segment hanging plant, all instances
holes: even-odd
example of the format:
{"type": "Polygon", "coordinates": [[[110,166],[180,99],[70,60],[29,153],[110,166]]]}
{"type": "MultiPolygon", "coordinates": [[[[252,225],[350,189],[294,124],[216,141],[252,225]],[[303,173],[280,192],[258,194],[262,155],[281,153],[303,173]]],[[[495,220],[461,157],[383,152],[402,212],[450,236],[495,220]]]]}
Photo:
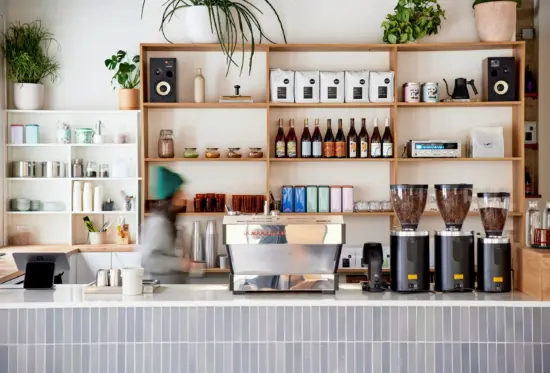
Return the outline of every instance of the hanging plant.
{"type": "Polygon", "coordinates": [[[443,19],[445,19],[445,12],[437,2],[437,0],[400,0],[396,6],[394,14],[388,14],[385,21],[381,24],[384,29],[383,42],[391,44],[401,44],[410,43],[429,35],[437,34],[441,25],[443,19]]]}
{"type": "MultiPolygon", "coordinates": [[[[166,35],[165,27],[181,9],[203,6],[207,8],[210,30],[216,37],[224,54],[227,58],[227,75],[232,65],[240,68],[241,75],[245,64],[243,51],[240,62],[235,61],[235,54],[238,44],[244,48],[245,43],[250,43],[250,56],[248,66],[250,75],[256,45],[264,40],[274,44],[276,43],[264,33],[257,14],[265,14],[259,8],[247,0],[238,1],[226,0],[168,0],[163,4],[164,8],[160,27],[160,31],[168,42],[173,43],[166,35]]],[[[284,42],[287,43],[286,34],[280,16],[269,0],[263,0],[274,14],[282,32],[284,42]]],[[[143,0],[142,7],[142,18],[144,11],[144,7],[147,0],[143,0]]]]}

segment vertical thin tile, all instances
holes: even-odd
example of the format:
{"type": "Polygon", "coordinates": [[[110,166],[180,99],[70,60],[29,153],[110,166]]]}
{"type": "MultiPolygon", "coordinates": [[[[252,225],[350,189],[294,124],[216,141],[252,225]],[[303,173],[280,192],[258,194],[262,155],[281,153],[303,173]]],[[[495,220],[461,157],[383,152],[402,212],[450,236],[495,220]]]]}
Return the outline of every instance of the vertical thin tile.
{"type": "MultiPolygon", "coordinates": [[[[134,323],[131,327],[134,331],[134,338],[135,342],[144,342],[144,309],[141,307],[139,307],[134,309],[135,318],[135,322],[134,323]]],[[[136,352],[136,356],[142,356],[137,354],[136,352]]]]}
{"type": "MultiPolygon", "coordinates": [[[[293,343],[285,343],[285,371],[291,373],[295,373],[294,370],[294,352],[293,343]]],[[[243,373],[247,371],[246,369],[243,369],[243,373]]],[[[335,346],[335,352],[336,350],[336,344],[335,346]]]]}
{"type": "Polygon", "coordinates": [[[550,343],[550,323],[547,321],[550,320],[550,307],[543,307],[542,310],[541,322],[542,340],[543,343],[550,343]]]}
{"type": "Polygon", "coordinates": [[[509,343],[515,341],[515,337],[514,326],[515,322],[514,317],[514,311],[513,307],[505,307],[505,341],[509,343]]]}
{"type": "MultiPolygon", "coordinates": [[[[90,330],[91,332],[90,323],[90,309],[88,308],[82,308],[81,311],[81,327],[80,325],[81,333],[81,339],[82,343],[90,343],[90,330]]],[[[38,316],[37,323],[40,318],[40,314],[38,314],[38,316]]]]}
{"type": "MultiPolygon", "coordinates": [[[[118,358],[116,358],[124,355],[119,351],[118,344],[109,344],[111,345],[107,345],[108,349],[108,357],[107,359],[108,363],[107,364],[109,373],[110,372],[116,372],[118,373],[118,358]]],[[[160,363],[158,366],[160,367],[160,363]]],[[[160,361],[160,356],[159,359],[160,361]]]]}
{"type": "Polygon", "coordinates": [[[461,324],[461,308],[459,307],[452,307],[451,310],[451,319],[452,341],[455,342],[459,342],[461,337],[461,331],[460,331],[462,327],[461,324]]]}
{"type": "Polygon", "coordinates": [[[28,310],[26,309],[18,309],[17,311],[18,315],[17,342],[19,344],[26,344],[27,342],[27,321],[28,323],[27,316],[28,310]]]}
{"type": "Polygon", "coordinates": [[[63,359],[62,366],[62,372],[65,373],[72,373],[72,346],[68,344],[62,346],[62,355],[63,359]]]}
{"type": "Polygon", "coordinates": [[[505,312],[505,307],[496,307],[496,342],[504,342],[506,341],[505,330],[506,323],[505,312]]]}
{"type": "Polygon", "coordinates": [[[528,343],[532,343],[533,341],[533,308],[529,307],[525,307],[524,310],[524,342],[528,343]]]}
{"type": "Polygon", "coordinates": [[[109,372],[109,361],[110,355],[112,355],[113,353],[110,354],[110,349],[112,345],[113,350],[115,349],[115,345],[100,344],[99,347],[99,373],[104,372],[109,372]]]}
{"type": "Polygon", "coordinates": [[[469,344],[467,343],[462,343],[461,346],[461,372],[464,373],[470,373],[470,351],[469,344]]]}
{"type": "MultiPolygon", "coordinates": [[[[198,372],[207,372],[207,369],[206,346],[211,344],[199,343],[197,345],[197,362],[198,372]]],[[[204,309],[199,309],[199,312],[203,312],[207,311],[203,308],[204,309]]],[[[243,359],[249,355],[244,355],[244,348],[243,351],[243,359]]],[[[247,363],[250,360],[246,359],[247,363]]],[[[242,370],[246,371],[246,368],[242,370]]],[[[245,366],[243,363],[243,367],[245,366]]]]}
{"type": "MultiPolygon", "coordinates": [[[[90,373],[90,345],[81,345],[83,346],[78,346],[80,349],[80,364],[73,364],[73,372],[88,373],[90,373]]],[[[37,355],[37,365],[42,361],[38,362],[38,352],[37,355]]],[[[37,352],[38,350],[38,345],[37,347],[37,352]]]]}
{"type": "Polygon", "coordinates": [[[488,341],[487,336],[487,307],[479,307],[478,310],[478,314],[479,338],[479,342],[486,342],[488,341]]]}
{"type": "Polygon", "coordinates": [[[27,372],[26,368],[27,358],[27,349],[25,345],[21,345],[17,346],[17,372],[20,373],[25,373],[27,372]]]}
{"type": "MultiPolygon", "coordinates": [[[[118,343],[116,347],[117,348],[116,365],[117,373],[120,372],[125,372],[126,356],[126,351],[125,344],[121,343],[118,343]]],[[[165,365],[170,363],[167,359],[166,362],[162,367],[162,372],[167,372],[166,368],[165,370],[165,365]]]]}
{"type": "Polygon", "coordinates": [[[317,342],[312,342],[311,345],[311,369],[312,373],[318,373],[321,371],[321,367],[323,364],[326,368],[326,354],[322,356],[321,349],[321,343],[317,342]]]}
{"type": "MultiPolygon", "coordinates": [[[[215,359],[216,355],[215,348],[215,344],[210,342],[205,344],[205,372],[215,372],[215,359]]],[[[175,370],[171,370],[172,373],[175,370]]]]}
{"type": "MultiPolygon", "coordinates": [[[[542,308],[540,307],[537,307],[533,308],[533,339],[534,343],[541,343],[542,341],[542,308]]],[[[544,323],[547,324],[549,323],[544,323]]]]}
{"type": "Polygon", "coordinates": [[[364,340],[369,342],[373,341],[373,307],[368,306],[363,308],[363,312],[364,320],[363,318],[364,332],[364,340]]]}
{"type": "Polygon", "coordinates": [[[426,344],[422,343],[418,343],[416,346],[417,366],[416,372],[421,373],[426,373],[426,344]]]}
{"type": "Polygon", "coordinates": [[[293,352],[293,365],[294,373],[303,373],[302,360],[303,355],[302,344],[300,343],[294,343],[292,344],[293,352]]]}
{"type": "Polygon", "coordinates": [[[326,342],[319,343],[320,347],[320,361],[319,359],[320,369],[321,373],[327,373],[329,372],[330,362],[330,353],[329,351],[331,347],[332,347],[330,343],[326,342]]]}
{"type": "Polygon", "coordinates": [[[434,341],[438,342],[442,342],[443,340],[443,325],[444,327],[443,318],[443,307],[434,307],[435,318],[434,319],[434,337],[435,335],[434,341]]]}
{"type": "Polygon", "coordinates": [[[469,318],[470,314],[469,313],[469,307],[460,307],[461,317],[460,338],[461,341],[465,342],[469,342],[470,321],[469,318]]]}
{"type": "Polygon", "coordinates": [[[135,345],[134,343],[128,344],[119,345],[124,349],[125,361],[122,362],[124,364],[122,372],[130,372],[134,373],[135,371],[135,361],[136,357],[135,352],[135,345]]]}
{"type": "Polygon", "coordinates": [[[294,341],[293,316],[293,307],[289,306],[287,306],[286,305],[284,314],[285,320],[284,330],[285,336],[284,340],[287,342],[291,342],[294,341]]]}
{"type": "Polygon", "coordinates": [[[302,325],[303,321],[302,311],[302,307],[293,307],[293,332],[294,340],[295,342],[299,342],[303,341],[303,329],[302,325]]]}
{"type": "Polygon", "coordinates": [[[346,320],[346,334],[345,341],[348,342],[352,342],[356,341],[355,336],[355,329],[357,326],[355,323],[355,307],[351,306],[347,306],[349,307],[343,307],[346,311],[345,322],[346,320]]]}
{"type": "MultiPolygon", "coordinates": [[[[175,307],[171,307],[170,310],[170,337],[169,341],[176,342],[180,340],[179,334],[180,328],[180,321],[179,308],[175,307]]],[[[126,325],[132,325],[129,321],[126,325]]],[[[129,340],[129,342],[133,342],[133,340],[129,340]]],[[[134,319],[136,317],[135,313],[134,315],[134,319]]],[[[129,315],[129,320],[130,318],[130,313],[129,315]]],[[[134,334],[134,339],[135,337],[135,332],[134,334]]]]}
{"type": "Polygon", "coordinates": [[[257,343],[250,343],[250,367],[249,372],[259,371],[259,344],[257,343]]]}
{"type": "MultiPolygon", "coordinates": [[[[126,313],[126,317],[124,321],[125,331],[125,339],[124,341],[128,343],[134,343],[135,341],[136,318],[135,313],[135,308],[131,307],[129,307],[125,309],[126,313]]],[[[175,327],[175,325],[172,326],[175,327]]]]}
{"type": "MultiPolygon", "coordinates": [[[[399,353],[399,344],[394,342],[393,341],[390,345],[390,373],[399,373],[400,366],[399,353]]],[[[434,373],[436,372],[431,372],[434,373]]]]}
{"type": "MultiPolygon", "coordinates": [[[[346,340],[346,308],[348,307],[342,306],[340,307],[336,307],[337,311],[337,318],[334,320],[337,320],[336,325],[337,323],[337,340],[340,341],[345,342],[346,340]]],[[[334,319],[330,319],[329,322],[332,323],[334,319]]]]}
{"type": "Polygon", "coordinates": [[[533,362],[533,344],[529,343],[525,343],[524,346],[524,372],[527,373],[534,373],[533,362]]]}
{"type": "Polygon", "coordinates": [[[36,310],[34,309],[28,309],[27,318],[27,343],[30,344],[35,344],[36,342],[36,335],[37,331],[36,324],[36,310]]]}
{"type": "Polygon", "coordinates": [[[328,372],[338,372],[338,344],[336,343],[329,343],[328,352],[328,366],[329,368],[328,372]]]}
{"type": "MultiPolygon", "coordinates": [[[[213,342],[214,340],[215,330],[214,332],[215,326],[215,322],[214,307],[207,307],[204,309],[205,315],[205,339],[203,339],[207,342],[213,342]]],[[[249,318],[245,321],[249,323],[250,323],[250,318],[249,318]]]]}
{"type": "Polygon", "coordinates": [[[497,351],[497,362],[498,372],[506,372],[506,349],[505,344],[501,343],[497,343],[496,347],[497,351]]]}
{"type": "MultiPolygon", "coordinates": [[[[188,346],[188,359],[189,365],[188,363],[189,371],[191,373],[198,373],[198,366],[199,368],[198,359],[198,344],[194,343],[189,343],[188,346]]],[[[238,359],[233,359],[233,361],[238,360],[239,362],[238,370],[234,370],[236,371],[240,371],[240,343],[236,343],[234,349],[238,344],[238,350],[239,352],[238,359]]]]}
{"type": "MultiPolygon", "coordinates": [[[[381,332],[381,340],[384,341],[389,342],[390,340],[391,318],[390,307],[378,307],[381,309],[382,313],[382,322],[380,326],[381,332]]],[[[378,326],[374,326],[376,330],[377,328],[378,330],[378,326]]]]}
{"type": "MultiPolygon", "coordinates": [[[[160,310],[160,321],[157,327],[159,328],[160,332],[160,342],[169,342],[171,334],[171,314],[170,307],[161,307],[160,310]]],[[[199,329],[206,328],[207,323],[205,313],[202,309],[199,313],[199,329]],[[200,318],[202,313],[202,319],[200,318]]],[[[204,337],[203,335],[203,339],[199,339],[199,341],[205,341],[204,337]]]]}
{"type": "MultiPolygon", "coordinates": [[[[199,341],[198,330],[198,321],[199,323],[198,314],[199,311],[197,307],[190,307],[188,310],[188,337],[189,342],[195,342],[199,341]]],[[[240,334],[240,313],[235,313],[234,311],[233,318],[233,325],[234,330],[238,328],[240,334]],[[236,319],[238,316],[238,320],[236,319]]],[[[156,334],[154,331],[154,341],[156,340],[155,335],[156,334]]],[[[156,320],[155,313],[153,319],[156,320]]]]}
{"type": "Polygon", "coordinates": [[[362,307],[356,306],[353,311],[354,316],[353,325],[353,331],[351,332],[353,335],[352,340],[359,341],[364,341],[364,332],[363,315],[363,311],[362,307]]]}
{"type": "Polygon", "coordinates": [[[479,373],[479,347],[477,343],[474,343],[470,344],[470,373],[479,373]]]}
{"type": "Polygon", "coordinates": [[[118,342],[118,316],[117,309],[115,308],[110,308],[107,310],[108,324],[108,329],[101,332],[107,334],[107,341],[110,342],[118,342]]]}
{"type": "Polygon", "coordinates": [[[470,318],[470,326],[469,335],[470,341],[475,342],[479,341],[479,328],[478,315],[478,311],[479,307],[471,306],[473,307],[469,307],[470,318]]]}
{"type": "MultiPolygon", "coordinates": [[[[27,347],[27,352],[26,371],[30,373],[37,373],[36,352],[36,346],[31,345],[27,347]]],[[[78,359],[79,364],[81,359],[80,352],[80,346],[73,346],[73,351],[76,349],[77,351],[73,353],[73,367],[78,369],[73,369],[72,372],[77,372],[80,368],[80,363],[78,367],[74,365],[75,359],[78,359]]],[[[28,310],[31,311],[31,309],[28,310]]]]}
{"type": "Polygon", "coordinates": [[[8,350],[9,357],[8,366],[8,372],[11,373],[17,373],[17,347],[15,346],[10,346],[8,350]]]}
{"type": "Polygon", "coordinates": [[[283,307],[277,307],[276,310],[276,340],[279,341],[284,341],[285,339],[285,308],[283,307]]]}
{"type": "MultiPolygon", "coordinates": [[[[52,344],[54,343],[54,337],[55,333],[54,324],[55,324],[54,309],[50,308],[49,308],[45,310],[45,319],[46,317],[45,326],[45,339],[45,343],[52,344]]],[[[96,342],[97,340],[97,332],[96,334],[96,342]]]]}
{"type": "Polygon", "coordinates": [[[478,356],[479,360],[479,371],[480,373],[484,373],[488,372],[488,344],[486,343],[481,343],[478,345],[479,349],[478,353],[479,352],[478,356]]]}
{"type": "Polygon", "coordinates": [[[351,342],[347,342],[345,343],[340,343],[339,345],[344,345],[343,362],[341,361],[342,357],[340,355],[339,367],[342,371],[342,366],[346,373],[356,373],[356,358],[355,343],[351,342]]]}
{"type": "MultiPolygon", "coordinates": [[[[63,337],[64,323],[63,318],[63,309],[61,308],[57,308],[55,309],[54,310],[54,343],[59,344],[60,344],[64,342],[63,337]]],[[[11,323],[13,319],[10,314],[10,321],[11,323]]],[[[15,323],[14,327],[17,327],[17,323],[15,323]]]]}
{"type": "MultiPolygon", "coordinates": [[[[522,372],[524,369],[524,348],[523,344],[517,343],[514,345],[515,371],[516,372],[522,372]]],[[[517,307],[520,308],[522,307],[517,307]]]]}
{"type": "Polygon", "coordinates": [[[494,343],[489,343],[488,346],[488,368],[489,372],[498,373],[498,362],[497,349],[497,345],[494,343]]]}
{"type": "MultiPolygon", "coordinates": [[[[514,344],[505,344],[506,354],[506,359],[507,371],[509,372],[514,370],[515,366],[515,357],[514,344]]],[[[484,372],[480,370],[480,373],[484,372]]]]}
{"type": "MultiPolygon", "coordinates": [[[[1,309],[0,312],[0,345],[7,345],[9,340],[8,338],[9,334],[9,310],[5,309],[1,309]]],[[[6,356],[7,354],[7,348],[6,350],[6,356]]],[[[7,361],[7,359],[3,361],[7,361]]]]}
{"type": "MultiPolygon", "coordinates": [[[[375,341],[372,345],[372,369],[373,373],[383,373],[382,370],[382,361],[384,357],[382,353],[382,343],[376,342],[375,341]]],[[[379,309],[381,308],[380,307],[374,307],[373,311],[374,310],[378,308],[379,309]]]]}
{"type": "Polygon", "coordinates": [[[408,333],[408,341],[413,342],[411,341],[416,341],[416,307],[414,306],[409,306],[408,308],[407,306],[408,312],[408,323],[407,327],[408,333]]]}
{"type": "Polygon", "coordinates": [[[491,342],[495,342],[496,340],[496,314],[495,307],[488,307],[487,310],[487,321],[488,341],[491,342]]]}
{"type": "Polygon", "coordinates": [[[126,330],[127,308],[119,307],[121,308],[117,308],[117,328],[118,332],[117,337],[117,342],[122,343],[126,342],[126,330]]]}
{"type": "Polygon", "coordinates": [[[400,308],[399,306],[398,316],[399,334],[398,341],[403,342],[407,341],[408,339],[408,320],[407,307],[403,306],[401,306],[400,308]]]}
{"type": "MultiPolygon", "coordinates": [[[[335,307],[328,307],[328,317],[327,321],[328,325],[328,340],[331,341],[337,341],[338,339],[338,325],[339,323],[337,318],[338,318],[337,308],[335,307]]],[[[323,309],[322,311],[321,318],[322,318],[321,322],[323,323],[324,322],[323,317],[323,309]]]]}
{"type": "Polygon", "coordinates": [[[135,360],[134,364],[135,368],[135,372],[127,372],[130,373],[145,373],[144,368],[144,343],[136,343],[134,352],[135,360]]]}
{"type": "MultiPolygon", "coordinates": [[[[47,373],[46,368],[46,346],[42,344],[36,346],[35,359],[35,373],[47,373]]],[[[6,349],[6,356],[3,357],[1,354],[1,346],[0,349],[0,362],[3,362],[4,366],[3,368],[6,372],[8,360],[7,351],[7,346],[6,349]]],[[[88,360],[88,367],[83,367],[82,373],[89,373],[89,359],[88,360]]],[[[44,311],[44,309],[41,310],[44,311]]]]}
{"type": "Polygon", "coordinates": [[[453,344],[451,343],[444,343],[443,345],[444,365],[445,371],[452,371],[453,367],[453,344]]]}
{"type": "MultiPolygon", "coordinates": [[[[232,330],[233,326],[232,319],[233,321],[232,312],[233,308],[229,307],[223,307],[223,341],[229,342],[233,340],[232,330]]],[[[276,319],[271,319],[266,323],[266,327],[270,330],[274,328],[276,323],[276,319]]],[[[187,322],[183,323],[179,324],[182,329],[182,333],[187,333],[187,322]],[[185,324],[185,327],[182,325],[185,324]]],[[[187,340],[182,334],[182,342],[187,340]]],[[[183,320],[186,316],[181,313],[180,314],[183,320]]],[[[275,308],[271,308],[271,309],[275,315],[275,308]]],[[[184,308],[182,308],[183,313],[184,308]]]]}
{"type": "MultiPolygon", "coordinates": [[[[0,368],[0,372],[4,373],[8,372],[9,364],[9,347],[7,346],[7,342],[2,345],[0,345],[0,361],[1,363],[0,368]]],[[[0,314],[0,317],[5,317],[7,321],[7,309],[5,314],[0,314]]]]}
{"type": "Polygon", "coordinates": [[[435,354],[435,344],[433,343],[427,343],[426,346],[426,368],[425,372],[428,373],[436,373],[435,360],[436,359],[435,354]]]}
{"type": "MultiPolygon", "coordinates": [[[[534,344],[533,347],[533,357],[534,369],[534,373],[543,373],[543,349],[541,344],[534,344]]],[[[550,360],[550,351],[544,351],[548,354],[547,355],[546,357],[550,360]]]]}
{"type": "Polygon", "coordinates": [[[302,331],[303,335],[302,336],[303,340],[307,342],[311,341],[311,337],[312,333],[311,329],[312,321],[312,317],[311,313],[312,311],[312,307],[306,306],[304,306],[302,310],[302,318],[303,318],[302,322],[302,326],[303,330],[302,331]]]}
{"type": "MultiPolygon", "coordinates": [[[[224,368],[223,372],[226,373],[232,373],[233,371],[233,344],[229,343],[225,343],[224,342],[223,347],[224,368]]],[[[272,360],[268,365],[269,368],[273,367],[275,364],[274,360],[272,360]]],[[[273,351],[272,354],[273,359],[276,357],[274,355],[275,349],[274,347],[271,351],[273,351]]],[[[181,358],[183,359],[186,356],[182,354],[181,358]]],[[[185,365],[182,371],[186,372],[185,371],[185,365]]],[[[268,373],[272,373],[270,372],[268,371],[268,373]]]]}
{"type": "MultiPolygon", "coordinates": [[[[409,343],[408,346],[408,355],[409,373],[417,373],[416,369],[417,367],[417,353],[416,348],[417,344],[413,343],[409,343]]],[[[418,372],[421,373],[425,373],[423,372],[418,372]]]]}
{"type": "Polygon", "coordinates": [[[399,323],[398,308],[397,306],[393,306],[391,307],[390,308],[390,340],[393,342],[397,342],[399,339],[399,323]]]}
{"type": "Polygon", "coordinates": [[[357,342],[353,344],[350,347],[355,349],[355,372],[357,373],[361,373],[365,372],[365,360],[364,347],[364,343],[362,342],[357,342]]]}
{"type": "Polygon", "coordinates": [[[426,340],[426,328],[425,307],[417,307],[416,324],[416,329],[417,333],[416,337],[416,341],[421,342],[425,342],[426,340]]]}
{"type": "MultiPolygon", "coordinates": [[[[433,307],[425,307],[426,312],[425,316],[426,322],[426,341],[430,342],[434,342],[435,340],[435,308],[433,307]]],[[[440,329],[440,326],[437,327],[440,329]]]]}
{"type": "Polygon", "coordinates": [[[144,315],[144,342],[152,342],[153,340],[153,334],[152,330],[153,320],[153,310],[151,307],[147,307],[143,309],[144,315]]]}
{"type": "MultiPolygon", "coordinates": [[[[259,350],[258,357],[258,364],[259,362],[258,372],[267,373],[269,369],[269,365],[272,365],[268,361],[268,348],[266,343],[262,343],[258,345],[259,350]]],[[[220,361],[221,364],[218,369],[215,370],[215,372],[223,372],[223,361],[220,361]]],[[[262,309],[266,310],[266,307],[260,307],[260,314],[262,309]]],[[[219,348],[223,348],[223,345],[219,345],[219,348]]],[[[310,373],[309,370],[304,373],[310,373]]],[[[310,359],[310,355],[306,357],[310,359]]],[[[305,353],[304,354],[304,358],[306,358],[305,353]]],[[[305,344],[308,346],[310,344],[305,344]]],[[[307,352],[310,353],[310,351],[307,352]]]]}
{"type": "MultiPolygon", "coordinates": [[[[327,308],[325,307],[321,307],[315,306],[311,308],[311,340],[316,342],[321,341],[321,308],[327,308]]],[[[323,339],[326,340],[328,339],[323,339]]]]}
{"type": "Polygon", "coordinates": [[[100,342],[108,342],[107,337],[107,333],[103,332],[103,331],[107,329],[108,325],[108,313],[106,308],[101,308],[97,309],[99,313],[97,330],[98,336],[97,340],[100,342]]]}
{"type": "MultiPolygon", "coordinates": [[[[90,347],[90,372],[93,373],[98,373],[100,372],[99,368],[100,358],[99,345],[97,344],[91,344],[90,347]]],[[[48,359],[48,357],[46,354],[46,359],[48,359]]],[[[45,368],[48,369],[48,367],[45,368]]]]}
{"type": "MultiPolygon", "coordinates": [[[[239,332],[240,336],[242,342],[246,342],[250,341],[250,308],[248,307],[241,307],[239,308],[240,312],[238,316],[240,317],[240,328],[239,332]]],[[[286,316],[286,308],[285,310],[285,318],[286,316]]],[[[234,334],[235,332],[235,325],[234,327],[234,334]]]]}
{"type": "Polygon", "coordinates": [[[400,343],[399,346],[399,357],[400,365],[399,372],[402,373],[408,373],[408,347],[406,343],[400,343]]]}
{"type": "Polygon", "coordinates": [[[373,344],[371,343],[365,343],[364,345],[363,343],[364,359],[364,373],[373,373],[373,366],[374,362],[373,355],[373,344]]]}
{"type": "Polygon", "coordinates": [[[515,341],[516,343],[521,342],[523,342],[524,317],[523,316],[523,307],[513,307],[514,311],[514,329],[515,341]]]}
{"type": "Polygon", "coordinates": [[[452,322],[453,324],[452,315],[452,308],[450,307],[443,307],[443,340],[444,342],[448,342],[452,341],[452,322]]]}
{"type": "MultiPolygon", "coordinates": [[[[275,346],[275,354],[276,360],[275,358],[276,367],[275,372],[284,372],[286,368],[286,359],[285,352],[286,354],[285,344],[280,342],[278,342],[275,346]]],[[[232,372],[237,373],[242,371],[234,369],[232,372]]],[[[239,356],[234,354],[234,359],[239,356]]],[[[235,366],[235,361],[234,363],[234,368],[235,366]]]]}
{"type": "Polygon", "coordinates": [[[72,367],[71,372],[77,372],[82,373],[81,369],[82,363],[82,346],[80,345],[73,345],[71,355],[72,353],[72,367]]]}
{"type": "MultiPolygon", "coordinates": [[[[390,343],[388,342],[383,342],[382,345],[382,352],[381,354],[382,366],[381,368],[384,373],[390,373],[391,357],[390,343]]],[[[389,313],[389,308],[388,310],[388,315],[389,313]]]]}
{"type": "MultiPolygon", "coordinates": [[[[267,307],[259,307],[257,308],[258,312],[258,322],[257,326],[258,330],[258,340],[264,342],[262,341],[267,341],[267,327],[268,323],[267,318],[267,307]]],[[[309,317],[308,319],[308,326],[309,324],[309,317]]]]}

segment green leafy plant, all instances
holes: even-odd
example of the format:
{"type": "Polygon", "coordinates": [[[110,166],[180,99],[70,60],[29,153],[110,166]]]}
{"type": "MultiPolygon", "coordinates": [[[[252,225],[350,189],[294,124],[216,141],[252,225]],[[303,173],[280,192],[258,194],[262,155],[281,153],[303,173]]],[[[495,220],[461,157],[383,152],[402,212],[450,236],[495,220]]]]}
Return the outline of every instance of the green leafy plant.
{"type": "Polygon", "coordinates": [[[114,71],[114,74],[111,81],[112,86],[116,89],[115,82],[123,89],[134,89],[140,84],[140,55],[135,55],[130,61],[130,59],[126,51],[119,50],[116,54],[105,60],[105,65],[109,70],[114,71]]]}
{"type": "Polygon", "coordinates": [[[473,4],[473,8],[474,7],[479,4],[491,2],[500,1],[513,1],[517,3],[517,7],[521,7],[522,5],[522,0],[475,0],[473,4]]]}
{"type": "Polygon", "coordinates": [[[6,31],[3,35],[3,41],[2,48],[8,64],[8,79],[13,82],[18,83],[26,83],[39,84],[45,77],[50,77],[53,83],[59,76],[59,64],[53,57],[49,55],[49,50],[52,43],[57,43],[53,36],[42,24],[40,20],[33,21],[35,22],[21,24],[20,22],[11,23],[6,31]]]}
{"type": "Polygon", "coordinates": [[[381,24],[384,29],[383,42],[391,44],[402,44],[412,42],[422,38],[427,35],[437,34],[442,22],[445,17],[445,12],[437,2],[437,0],[400,0],[396,6],[394,14],[388,14],[385,21],[381,24]]]}
{"type": "MultiPolygon", "coordinates": [[[[216,34],[219,41],[222,52],[226,55],[228,64],[226,76],[232,65],[240,67],[240,74],[242,74],[244,66],[244,52],[242,55],[240,63],[235,62],[234,56],[238,45],[241,44],[244,50],[245,43],[250,43],[249,73],[251,72],[253,59],[255,51],[256,44],[261,43],[264,39],[271,43],[276,44],[264,33],[256,13],[263,15],[263,12],[249,0],[236,1],[228,0],[167,0],[164,4],[164,9],[160,27],[160,30],[167,41],[171,42],[168,38],[165,33],[164,27],[171,21],[173,16],[180,10],[188,7],[199,6],[206,6],[208,9],[211,31],[216,34]]],[[[269,0],[263,0],[273,12],[275,14],[283,36],[284,42],[287,43],[285,31],[280,16],[269,0]]],[[[142,7],[142,16],[143,18],[144,7],[147,0],[143,0],[142,7]]]]}

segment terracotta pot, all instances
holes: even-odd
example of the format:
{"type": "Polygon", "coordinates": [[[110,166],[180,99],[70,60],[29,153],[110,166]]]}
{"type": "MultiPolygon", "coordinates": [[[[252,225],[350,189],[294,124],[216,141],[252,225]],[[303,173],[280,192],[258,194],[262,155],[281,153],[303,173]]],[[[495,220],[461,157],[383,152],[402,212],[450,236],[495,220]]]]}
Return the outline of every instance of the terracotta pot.
{"type": "Polygon", "coordinates": [[[139,89],[119,89],[119,110],[138,110],[140,105],[139,98],[139,89]]]}
{"type": "Polygon", "coordinates": [[[516,17],[517,3],[514,1],[493,1],[479,4],[474,7],[475,13],[476,26],[479,37],[482,42],[497,42],[514,41],[516,32],[516,17]]]}

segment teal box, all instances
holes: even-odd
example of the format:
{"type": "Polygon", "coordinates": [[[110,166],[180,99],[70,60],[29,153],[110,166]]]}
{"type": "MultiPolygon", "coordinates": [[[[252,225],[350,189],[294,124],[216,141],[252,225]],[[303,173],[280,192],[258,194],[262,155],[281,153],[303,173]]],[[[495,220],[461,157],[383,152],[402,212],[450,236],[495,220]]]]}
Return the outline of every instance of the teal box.
{"type": "Polygon", "coordinates": [[[330,212],[330,187],[328,186],[318,186],[318,212],[322,213],[326,213],[330,212]]]}
{"type": "Polygon", "coordinates": [[[309,212],[318,212],[318,190],[317,186],[313,186],[311,185],[306,187],[306,195],[307,207],[306,211],[309,212]]]}

